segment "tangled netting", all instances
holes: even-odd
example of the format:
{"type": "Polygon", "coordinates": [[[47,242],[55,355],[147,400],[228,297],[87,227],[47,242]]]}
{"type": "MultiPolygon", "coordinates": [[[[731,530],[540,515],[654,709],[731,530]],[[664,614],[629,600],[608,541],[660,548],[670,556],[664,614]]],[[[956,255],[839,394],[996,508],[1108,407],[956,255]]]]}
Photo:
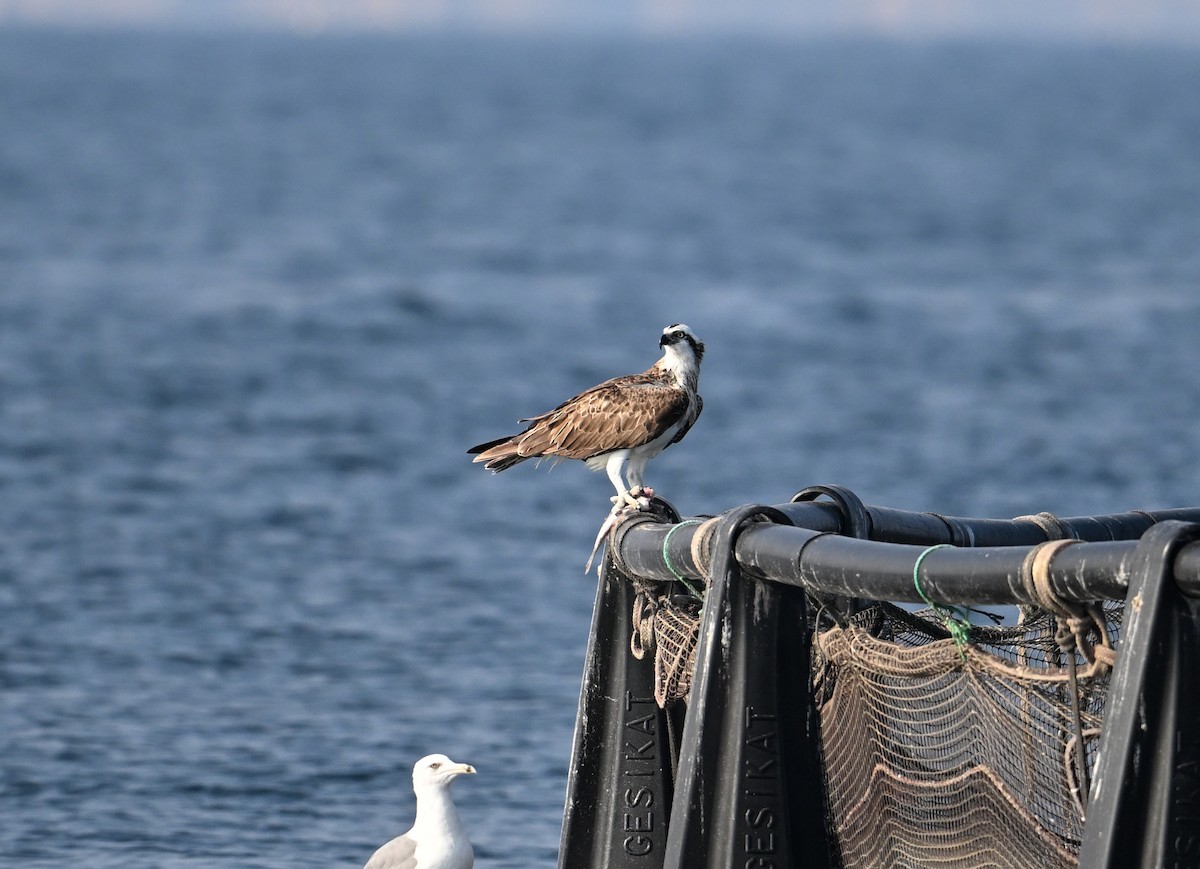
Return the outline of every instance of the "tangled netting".
{"type": "MultiPolygon", "coordinates": [[[[959,645],[946,629],[943,613],[915,612],[878,602],[840,625],[813,625],[813,689],[819,710],[829,821],[844,867],[1046,869],[1076,866],[1086,808],[1079,777],[1094,767],[1114,649],[1122,625],[1120,604],[1092,608],[1086,630],[1074,629],[1080,643],[1071,652],[1064,648],[1062,616],[1028,608],[1013,626],[972,626],[969,645],[959,645]]],[[[683,599],[645,596],[635,616],[635,653],[655,647],[657,700],[664,706],[686,697],[695,661],[699,608],[683,599]]]]}
{"type": "MultiPolygon", "coordinates": [[[[1028,611],[1016,627],[972,627],[970,645],[958,646],[937,618],[881,603],[855,616],[849,624],[817,632],[814,645],[814,688],[819,709],[828,802],[845,867],[1070,867],[1076,865],[1085,811],[1077,769],[1080,734],[1089,770],[1094,765],[1112,658],[1097,654],[1086,645],[1074,652],[1080,723],[1075,725],[1067,653],[1060,647],[1057,619],[1044,611],[1028,611]]],[[[1119,630],[1121,609],[1114,607],[1099,613],[1094,629],[1102,648],[1110,652],[1119,630]]]]}
{"type": "Polygon", "coordinates": [[[634,604],[633,619],[632,652],[639,660],[653,648],[655,667],[655,700],[662,709],[688,698],[695,666],[700,618],[700,601],[686,596],[655,596],[651,590],[643,587],[639,589],[634,604]]]}

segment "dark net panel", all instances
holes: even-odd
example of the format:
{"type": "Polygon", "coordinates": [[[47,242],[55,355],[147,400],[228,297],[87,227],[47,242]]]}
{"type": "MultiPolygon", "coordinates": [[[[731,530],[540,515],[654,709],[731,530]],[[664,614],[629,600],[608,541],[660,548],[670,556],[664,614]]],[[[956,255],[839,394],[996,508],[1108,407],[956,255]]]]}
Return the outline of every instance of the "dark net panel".
{"type": "Polygon", "coordinates": [[[888,604],[877,604],[855,616],[849,625],[817,631],[814,641],[814,688],[819,709],[829,811],[844,867],[950,869],[1075,867],[1085,816],[1075,755],[1081,730],[1090,768],[1100,732],[1111,657],[1093,652],[1092,645],[1109,652],[1119,630],[1120,608],[1097,612],[1081,651],[1066,653],[1055,617],[1041,611],[1027,611],[1017,627],[972,627],[970,644],[960,647],[934,613],[912,613],[888,604]],[[1078,726],[1072,712],[1068,655],[1074,655],[1081,710],[1078,726]]]}

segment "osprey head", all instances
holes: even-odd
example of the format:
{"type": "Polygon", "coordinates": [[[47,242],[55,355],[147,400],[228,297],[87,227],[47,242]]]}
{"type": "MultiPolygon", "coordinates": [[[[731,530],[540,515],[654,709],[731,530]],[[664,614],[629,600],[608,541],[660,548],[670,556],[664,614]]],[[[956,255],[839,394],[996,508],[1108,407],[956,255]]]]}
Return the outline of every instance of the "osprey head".
{"type": "Polygon", "coordinates": [[[689,346],[697,362],[700,362],[704,354],[705,346],[697,337],[693,331],[686,324],[679,323],[666,326],[660,339],[660,347],[667,349],[674,346],[677,352],[684,351],[683,345],[689,346]]]}

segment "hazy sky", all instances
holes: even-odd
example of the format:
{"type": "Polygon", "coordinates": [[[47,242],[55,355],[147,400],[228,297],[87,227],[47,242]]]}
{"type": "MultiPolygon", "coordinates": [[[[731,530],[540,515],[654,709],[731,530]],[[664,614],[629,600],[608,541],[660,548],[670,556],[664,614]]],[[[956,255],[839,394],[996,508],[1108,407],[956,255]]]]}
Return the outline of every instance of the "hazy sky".
{"type": "Polygon", "coordinates": [[[1200,0],[0,0],[0,23],[80,26],[241,27],[306,31],[452,29],[511,32],[560,31],[608,31],[641,33],[752,32],[809,34],[833,31],[870,32],[902,36],[995,35],[1025,34],[1053,38],[1137,39],[1200,42],[1200,0]]]}

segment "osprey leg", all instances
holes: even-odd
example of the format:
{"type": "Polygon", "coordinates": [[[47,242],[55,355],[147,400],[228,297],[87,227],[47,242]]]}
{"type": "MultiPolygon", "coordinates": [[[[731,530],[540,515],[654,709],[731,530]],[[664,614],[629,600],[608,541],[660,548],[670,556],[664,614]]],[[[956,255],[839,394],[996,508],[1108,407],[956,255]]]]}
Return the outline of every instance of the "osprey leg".
{"type": "MultiPolygon", "coordinates": [[[[624,473],[629,461],[630,450],[624,449],[615,451],[609,455],[605,468],[607,474],[617,493],[614,504],[621,505],[626,505],[635,509],[641,508],[632,488],[627,488],[624,473]]],[[[638,487],[640,490],[640,478],[638,487]]]]}
{"type": "Polygon", "coordinates": [[[643,485],[643,473],[650,456],[644,455],[639,456],[634,452],[628,463],[627,478],[630,485],[629,493],[634,499],[649,498],[653,496],[654,490],[643,485]]]}

